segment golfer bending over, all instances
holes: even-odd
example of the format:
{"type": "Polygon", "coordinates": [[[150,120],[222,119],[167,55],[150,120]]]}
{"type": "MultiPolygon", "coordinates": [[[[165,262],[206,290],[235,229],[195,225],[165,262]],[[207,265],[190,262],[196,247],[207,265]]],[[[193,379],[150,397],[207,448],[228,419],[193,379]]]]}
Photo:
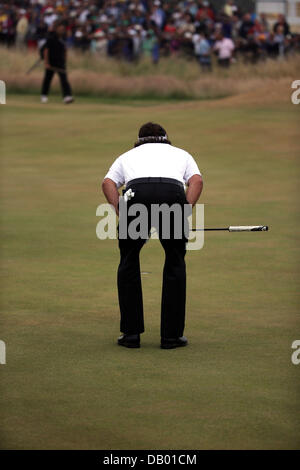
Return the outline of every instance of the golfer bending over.
{"type": "MultiPolygon", "coordinates": [[[[159,124],[147,123],[140,128],[138,140],[133,148],[116,159],[106,175],[102,184],[102,188],[108,202],[113,205],[119,216],[119,196],[118,189],[125,184],[127,195],[132,196],[126,205],[126,214],[120,211],[119,228],[119,237],[120,261],[118,272],[118,290],[121,319],[120,329],[123,334],[118,339],[118,345],[137,349],[140,345],[140,334],[144,332],[143,306],[139,254],[146,241],[146,237],[132,238],[128,232],[126,237],[120,235],[121,230],[122,218],[126,216],[126,231],[134,217],[128,215],[128,210],[134,204],[142,204],[147,208],[149,219],[146,230],[151,229],[150,220],[151,209],[154,204],[158,205],[165,204],[169,207],[176,204],[183,208],[186,204],[194,205],[201,195],[203,184],[201,174],[195,161],[191,155],[185,151],[171,145],[165,130],[159,124]],[[184,182],[187,186],[187,192],[184,191],[184,182]]],[[[164,236],[161,229],[163,224],[159,223],[158,232],[159,238],[165,252],[161,309],[161,347],[165,350],[187,345],[187,339],[183,336],[185,321],[186,283],[185,257],[187,240],[183,229],[180,238],[175,232],[175,215],[170,210],[171,218],[171,226],[168,237],[164,236]]],[[[180,211],[183,215],[180,222],[183,228],[187,221],[187,215],[180,211]]]]}

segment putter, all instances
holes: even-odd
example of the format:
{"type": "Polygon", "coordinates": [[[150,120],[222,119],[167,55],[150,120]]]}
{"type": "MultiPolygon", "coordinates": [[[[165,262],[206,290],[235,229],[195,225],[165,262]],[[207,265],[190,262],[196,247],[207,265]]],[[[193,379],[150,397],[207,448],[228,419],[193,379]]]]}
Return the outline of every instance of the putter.
{"type": "Polygon", "coordinates": [[[27,71],[26,73],[27,75],[31,73],[31,71],[32,71],[39,65],[42,60],[40,57],[27,71]]]}
{"type": "MultiPolygon", "coordinates": [[[[27,75],[31,73],[34,69],[38,67],[42,61],[42,59],[38,59],[27,71],[26,73],[27,75]]],[[[46,68],[54,71],[55,72],[66,74],[68,72],[64,69],[63,69],[55,67],[50,66],[46,68]]]]}
{"type": "MultiPolygon", "coordinates": [[[[257,226],[232,226],[221,228],[202,228],[204,229],[193,228],[190,230],[191,232],[204,231],[219,231],[240,232],[253,232],[268,231],[269,227],[266,225],[259,225],[257,226]]],[[[157,233],[157,230],[148,236],[150,237],[146,240],[146,244],[148,242],[153,234],[157,233]]]]}
{"type": "Polygon", "coordinates": [[[257,226],[231,226],[223,228],[208,228],[200,229],[194,228],[190,230],[194,232],[197,231],[219,231],[240,232],[249,232],[264,231],[268,231],[269,227],[265,225],[259,225],[257,226]]]}

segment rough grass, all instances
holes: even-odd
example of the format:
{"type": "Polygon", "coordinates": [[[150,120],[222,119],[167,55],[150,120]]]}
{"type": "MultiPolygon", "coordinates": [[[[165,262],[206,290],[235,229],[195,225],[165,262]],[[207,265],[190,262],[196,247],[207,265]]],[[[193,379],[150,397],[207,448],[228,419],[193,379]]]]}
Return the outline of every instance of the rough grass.
{"type": "MultiPolygon", "coordinates": [[[[295,56],[283,61],[275,61],[271,60],[255,65],[236,64],[229,70],[220,70],[216,66],[211,74],[203,74],[195,60],[191,62],[178,58],[162,59],[158,65],[154,66],[149,60],[145,59],[134,65],[108,59],[96,57],[88,53],[84,55],[71,52],[69,63],[70,78],[76,95],[84,95],[127,98],[149,98],[210,99],[234,95],[259,89],[267,84],[270,89],[280,82],[291,82],[299,76],[300,72],[299,57],[295,56]]],[[[21,53],[15,50],[9,50],[1,48],[1,79],[6,82],[9,92],[17,92],[28,93],[39,92],[43,73],[41,65],[28,76],[26,72],[36,59],[38,54],[31,52],[21,53]]],[[[59,83],[55,80],[54,91],[59,92],[59,83]]]]}
{"type": "Polygon", "coordinates": [[[290,104],[289,91],[279,90],[272,100],[261,94],[250,102],[240,97],[204,102],[108,105],[95,100],[80,99],[71,107],[64,107],[55,96],[48,106],[39,105],[36,97],[8,96],[8,105],[2,106],[3,158],[1,175],[2,253],[2,292],[1,339],[7,343],[7,365],[0,366],[1,382],[0,407],[1,420],[0,447],[7,449],[217,449],[268,449],[299,448],[299,367],[291,364],[291,343],[298,338],[299,326],[298,278],[299,274],[299,168],[298,107],[290,104]],[[175,145],[185,148],[194,155],[204,175],[205,185],[203,199],[207,226],[235,224],[270,224],[270,232],[245,234],[211,233],[206,236],[203,251],[187,253],[188,291],[186,332],[191,346],[182,350],[163,351],[159,349],[159,318],[163,254],[158,242],[152,241],[141,251],[142,270],[152,273],[143,277],[146,330],[140,350],[127,350],[114,345],[120,329],[115,281],[118,255],[116,241],[99,241],[96,237],[96,208],[103,200],[99,183],[115,157],[133,145],[138,125],[150,119],[161,122],[167,129],[175,145]]]}

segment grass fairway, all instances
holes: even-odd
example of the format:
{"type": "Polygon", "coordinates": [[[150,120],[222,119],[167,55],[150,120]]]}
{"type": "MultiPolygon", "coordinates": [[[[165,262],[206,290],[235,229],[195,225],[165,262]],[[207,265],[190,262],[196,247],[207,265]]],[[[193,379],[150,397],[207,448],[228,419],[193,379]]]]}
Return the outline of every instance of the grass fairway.
{"type": "Polygon", "coordinates": [[[299,366],[291,364],[292,342],[299,337],[298,263],[299,259],[299,214],[297,204],[299,177],[299,107],[290,104],[289,89],[278,101],[254,95],[207,102],[125,102],[121,104],[80,99],[67,108],[54,96],[48,106],[39,105],[38,97],[9,96],[7,105],[1,107],[2,149],[2,268],[3,280],[1,330],[0,338],[6,342],[8,364],[0,366],[1,382],[0,408],[1,418],[1,449],[198,449],[299,448],[299,366]],[[139,125],[148,120],[160,121],[167,129],[173,144],[184,148],[194,155],[204,175],[205,186],[202,201],[205,205],[206,226],[269,224],[269,233],[211,233],[206,235],[203,251],[187,252],[188,290],[186,334],[191,342],[189,348],[168,351],[159,349],[160,298],[163,252],[157,240],[144,246],[141,258],[142,270],[151,273],[143,276],[146,330],[140,350],[128,350],[115,344],[119,331],[119,316],[115,281],[119,256],[116,241],[101,241],[96,238],[96,208],[104,199],[100,190],[101,181],[113,159],[133,145],[139,125]]]}

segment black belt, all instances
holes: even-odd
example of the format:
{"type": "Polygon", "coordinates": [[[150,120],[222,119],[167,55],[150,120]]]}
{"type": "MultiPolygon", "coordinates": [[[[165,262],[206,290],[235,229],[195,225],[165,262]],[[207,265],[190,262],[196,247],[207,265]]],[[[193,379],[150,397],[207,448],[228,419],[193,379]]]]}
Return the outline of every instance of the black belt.
{"type": "Polygon", "coordinates": [[[133,184],[148,183],[163,183],[174,184],[181,187],[183,190],[183,183],[177,180],[172,178],[158,177],[143,177],[145,178],[140,178],[134,179],[130,181],[126,184],[126,188],[127,188],[133,184]]]}

